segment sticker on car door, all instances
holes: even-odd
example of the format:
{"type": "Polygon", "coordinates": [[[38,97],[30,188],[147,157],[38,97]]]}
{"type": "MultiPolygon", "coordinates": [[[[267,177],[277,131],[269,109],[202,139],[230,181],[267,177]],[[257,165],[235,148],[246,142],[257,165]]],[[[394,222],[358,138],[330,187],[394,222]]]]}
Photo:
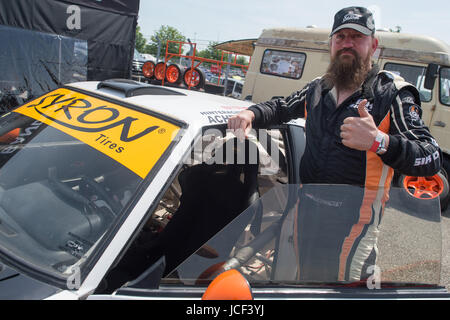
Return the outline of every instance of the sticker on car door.
{"type": "Polygon", "coordinates": [[[170,145],[179,131],[181,127],[163,119],[107,101],[65,88],[59,88],[14,110],[16,112],[40,121],[61,131],[89,145],[125,166],[144,179],[170,145]]]}

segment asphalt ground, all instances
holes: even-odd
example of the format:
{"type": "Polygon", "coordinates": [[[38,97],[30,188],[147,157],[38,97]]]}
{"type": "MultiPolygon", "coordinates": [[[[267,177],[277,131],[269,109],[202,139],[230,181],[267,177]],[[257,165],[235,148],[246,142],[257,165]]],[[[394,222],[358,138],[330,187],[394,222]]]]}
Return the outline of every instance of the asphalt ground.
{"type": "Polygon", "coordinates": [[[394,282],[394,283],[437,284],[444,287],[450,292],[450,207],[440,215],[438,201],[424,203],[419,201],[411,202],[405,198],[401,189],[392,188],[389,201],[385,209],[383,217],[379,226],[377,266],[382,283],[394,282]]]}
{"type": "Polygon", "coordinates": [[[443,213],[441,222],[442,228],[442,259],[441,280],[441,284],[445,286],[449,292],[450,290],[450,205],[444,213],[443,213]]]}
{"type": "Polygon", "coordinates": [[[433,284],[438,283],[446,288],[450,293],[450,206],[441,216],[440,223],[435,219],[424,219],[418,215],[399,212],[393,205],[387,207],[380,227],[380,232],[378,244],[379,252],[379,259],[376,264],[381,268],[381,277],[384,281],[389,280],[403,282],[433,284]]]}

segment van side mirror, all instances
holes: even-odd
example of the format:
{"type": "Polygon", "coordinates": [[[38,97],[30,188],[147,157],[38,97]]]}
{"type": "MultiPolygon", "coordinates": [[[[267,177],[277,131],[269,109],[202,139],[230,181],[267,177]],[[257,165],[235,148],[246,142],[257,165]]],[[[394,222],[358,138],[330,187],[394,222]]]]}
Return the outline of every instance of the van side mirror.
{"type": "Polygon", "coordinates": [[[438,64],[430,63],[427,68],[425,77],[424,88],[431,90],[433,90],[435,82],[435,80],[438,74],[439,65],[438,64]]]}

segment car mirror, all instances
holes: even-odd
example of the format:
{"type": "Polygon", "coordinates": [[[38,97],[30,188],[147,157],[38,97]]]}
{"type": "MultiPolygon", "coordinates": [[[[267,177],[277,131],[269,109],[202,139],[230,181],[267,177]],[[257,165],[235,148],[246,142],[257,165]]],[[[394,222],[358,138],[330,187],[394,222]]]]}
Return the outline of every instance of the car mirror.
{"type": "Polygon", "coordinates": [[[253,296],[250,285],[247,280],[240,272],[235,269],[230,269],[220,274],[210,283],[202,297],[202,300],[253,300],[253,296]]]}

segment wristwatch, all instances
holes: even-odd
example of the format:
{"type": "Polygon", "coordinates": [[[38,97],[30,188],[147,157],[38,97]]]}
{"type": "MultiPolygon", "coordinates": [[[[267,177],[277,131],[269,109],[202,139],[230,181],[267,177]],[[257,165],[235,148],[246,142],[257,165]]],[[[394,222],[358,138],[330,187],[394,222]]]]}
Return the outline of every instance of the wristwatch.
{"type": "Polygon", "coordinates": [[[383,154],[387,151],[386,146],[385,136],[379,130],[374,141],[372,147],[371,145],[370,151],[374,152],[379,155],[383,154]]]}

